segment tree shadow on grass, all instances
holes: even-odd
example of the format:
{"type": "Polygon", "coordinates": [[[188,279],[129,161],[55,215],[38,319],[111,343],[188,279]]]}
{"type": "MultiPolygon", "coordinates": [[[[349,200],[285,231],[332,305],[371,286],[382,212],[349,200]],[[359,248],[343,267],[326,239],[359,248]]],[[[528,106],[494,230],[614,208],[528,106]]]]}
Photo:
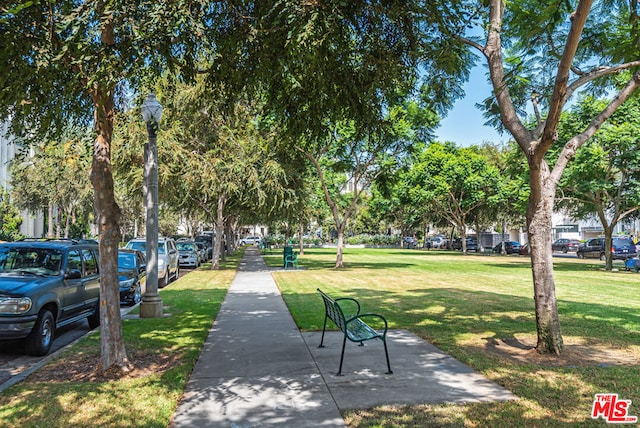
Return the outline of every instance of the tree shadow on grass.
{"type": "MultiPolygon", "coordinates": [[[[403,292],[362,288],[338,289],[330,286],[320,287],[333,298],[344,297],[356,298],[362,306],[361,312],[376,312],[386,317],[391,328],[407,329],[433,342],[456,346],[457,337],[481,332],[486,340],[512,338],[520,334],[536,334],[535,313],[533,299],[482,291],[472,291],[450,288],[411,289],[403,292]]],[[[562,330],[574,336],[579,336],[605,343],[614,343],[620,346],[640,343],[640,314],[635,307],[616,306],[558,300],[562,330]]],[[[311,323],[298,326],[304,330],[321,330],[324,317],[324,307],[320,296],[317,292],[284,293],[285,300],[295,318],[297,308],[304,302],[307,313],[312,305],[317,315],[311,323]]]]}

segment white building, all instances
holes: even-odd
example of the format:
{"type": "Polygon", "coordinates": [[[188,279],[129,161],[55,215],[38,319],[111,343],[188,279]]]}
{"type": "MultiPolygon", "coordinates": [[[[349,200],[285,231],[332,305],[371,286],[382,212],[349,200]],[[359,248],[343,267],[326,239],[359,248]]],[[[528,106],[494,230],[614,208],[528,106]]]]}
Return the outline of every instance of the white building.
{"type": "MultiPolygon", "coordinates": [[[[8,190],[10,176],[9,165],[16,153],[16,147],[8,136],[7,127],[7,123],[0,123],[0,183],[3,189],[8,190]]],[[[41,212],[34,216],[24,210],[21,213],[23,221],[20,227],[20,233],[25,236],[30,237],[41,237],[45,235],[44,224],[44,216],[41,212]]]]}

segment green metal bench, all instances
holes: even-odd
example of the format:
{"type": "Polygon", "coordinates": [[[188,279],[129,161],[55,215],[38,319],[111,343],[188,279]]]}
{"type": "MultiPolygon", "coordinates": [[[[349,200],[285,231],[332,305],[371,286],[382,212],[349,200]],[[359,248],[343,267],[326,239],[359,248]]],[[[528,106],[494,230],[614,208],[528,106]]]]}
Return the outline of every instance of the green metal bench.
{"type": "Polygon", "coordinates": [[[360,314],[360,304],[356,299],[350,298],[341,298],[333,299],[323,292],[318,288],[317,290],[323,298],[325,309],[325,316],[321,341],[319,347],[324,347],[323,342],[328,319],[331,319],[336,326],[344,333],[339,369],[336,375],[341,376],[345,348],[347,339],[360,344],[360,346],[364,346],[364,341],[375,339],[379,339],[383,342],[388,371],[385,374],[392,374],[389,358],[386,340],[386,336],[388,329],[388,325],[386,320],[382,315],[371,313],[360,314]],[[379,332],[367,324],[362,318],[376,318],[380,320],[384,323],[384,329],[379,332]],[[355,304],[356,310],[355,314],[346,316],[339,303],[340,301],[351,302],[355,304]]]}
{"type": "Polygon", "coordinates": [[[283,268],[286,269],[290,267],[298,269],[298,256],[297,252],[293,251],[292,247],[288,246],[285,246],[283,252],[283,268]]]}

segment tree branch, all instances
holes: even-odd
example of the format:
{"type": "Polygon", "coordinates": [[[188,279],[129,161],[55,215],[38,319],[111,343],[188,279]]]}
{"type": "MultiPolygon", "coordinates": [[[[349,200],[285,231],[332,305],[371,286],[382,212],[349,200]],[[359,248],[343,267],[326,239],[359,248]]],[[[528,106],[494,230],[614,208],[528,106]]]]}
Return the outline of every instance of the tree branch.
{"type": "Polygon", "coordinates": [[[533,138],[531,133],[523,124],[517,115],[517,111],[510,96],[506,82],[502,56],[501,29],[504,10],[504,5],[502,0],[491,0],[490,5],[490,20],[486,46],[482,51],[488,61],[490,74],[494,95],[500,107],[501,120],[504,125],[514,137],[524,152],[528,157],[530,152],[533,138]]]}
{"type": "Polygon", "coordinates": [[[640,72],[636,72],[624,87],[602,111],[594,118],[583,132],[577,135],[567,142],[562,151],[551,173],[550,178],[557,184],[567,164],[577,151],[587,140],[593,136],[606,120],[610,118],[616,110],[619,107],[629,98],[640,85],[640,72]]]}
{"type": "Polygon", "coordinates": [[[626,63],[611,67],[598,67],[597,69],[581,74],[579,78],[574,81],[568,86],[564,102],[565,104],[576,90],[582,86],[600,77],[607,75],[614,74],[633,67],[640,66],[640,60],[626,63]]]}
{"type": "Polygon", "coordinates": [[[593,0],[580,0],[575,12],[571,16],[571,25],[563,53],[559,64],[546,122],[541,139],[534,156],[543,157],[553,143],[557,138],[557,125],[560,119],[566,96],[569,74],[572,64],[593,0]]]}

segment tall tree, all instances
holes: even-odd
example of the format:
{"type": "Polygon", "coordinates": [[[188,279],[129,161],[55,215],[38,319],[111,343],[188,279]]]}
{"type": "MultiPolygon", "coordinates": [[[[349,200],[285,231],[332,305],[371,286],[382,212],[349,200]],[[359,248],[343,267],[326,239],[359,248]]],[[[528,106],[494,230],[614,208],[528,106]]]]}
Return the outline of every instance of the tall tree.
{"type": "Polygon", "coordinates": [[[406,105],[394,106],[389,112],[387,121],[391,126],[377,131],[365,132],[358,128],[358,124],[353,122],[342,123],[319,144],[301,144],[295,147],[307,157],[315,169],[324,196],[332,215],[337,234],[337,243],[336,268],[343,268],[343,252],[344,234],[349,220],[354,214],[363,192],[368,191],[374,181],[395,168],[400,163],[399,159],[408,156],[413,145],[420,141],[426,129],[432,128],[437,123],[437,116],[427,109],[419,108],[416,102],[407,102],[406,105]]]}
{"type": "MultiPolygon", "coordinates": [[[[111,160],[111,145],[116,105],[127,83],[129,88],[145,88],[146,78],[175,66],[194,64],[193,56],[200,50],[194,47],[202,43],[202,20],[205,10],[211,19],[222,10],[226,12],[225,5],[212,6],[189,0],[159,3],[147,0],[127,3],[96,0],[50,2],[37,0],[31,2],[5,1],[0,12],[0,120],[10,120],[13,134],[41,136],[57,128],[51,124],[67,123],[93,124],[95,136],[90,177],[94,188],[97,223],[100,236],[100,267],[101,279],[100,318],[102,323],[100,370],[128,370],[129,363],[122,338],[117,267],[120,210],[115,200],[111,160]]],[[[183,67],[184,74],[188,75],[189,67],[183,67]]]]}
{"type": "MultiPolygon", "coordinates": [[[[640,99],[634,97],[618,109],[614,114],[589,141],[578,150],[576,156],[567,169],[559,185],[559,206],[566,208],[573,217],[583,219],[596,216],[603,227],[605,238],[606,270],[612,270],[611,244],[614,228],[621,221],[637,214],[640,209],[640,154],[638,147],[640,128],[640,99]]],[[[586,125],[585,120],[604,107],[609,102],[586,97],[563,116],[563,123],[559,130],[559,139],[564,140],[566,134],[577,128],[582,128],[586,125]]]]}
{"type": "Polygon", "coordinates": [[[423,199],[432,205],[432,209],[450,224],[457,229],[461,236],[463,253],[466,253],[466,233],[470,218],[475,211],[488,207],[491,203],[491,199],[496,199],[501,191],[500,173],[497,167],[490,164],[477,147],[467,147],[459,148],[451,143],[439,143],[435,142],[428,145],[425,150],[418,154],[410,175],[410,181],[415,189],[420,189],[424,194],[423,199]]]}
{"type": "MultiPolygon", "coordinates": [[[[19,207],[35,212],[46,209],[50,205],[59,210],[55,220],[57,228],[56,236],[70,237],[70,230],[79,221],[85,223],[80,227],[75,227],[77,231],[84,230],[84,234],[78,237],[86,236],[88,227],[87,221],[93,202],[91,187],[88,176],[91,160],[92,134],[88,128],[67,126],[59,140],[42,140],[38,145],[23,146],[11,162],[10,169],[11,173],[10,184],[15,200],[19,207]],[[65,222],[63,234],[62,232],[61,219],[65,222]]],[[[55,219],[49,218],[50,223],[55,219]]]]}
{"type": "Polygon", "coordinates": [[[551,247],[552,217],[557,186],[568,163],[576,153],[632,94],[640,85],[640,73],[630,73],[638,68],[638,41],[637,2],[598,2],[592,14],[593,0],[582,0],[575,2],[544,1],[508,3],[501,0],[491,0],[482,3],[470,2],[468,6],[479,5],[479,17],[485,30],[484,37],[461,37],[460,41],[475,49],[487,61],[494,96],[487,103],[488,113],[494,113],[496,121],[513,136],[527,160],[529,168],[530,194],[527,211],[527,229],[531,251],[537,331],[537,352],[562,353],[563,343],[556,298],[551,247]],[[557,160],[552,167],[547,158],[550,148],[558,144],[557,134],[561,113],[576,91],[589,85],[600,89],[604,87],[616,92],[611,102],[593,116],[587,125],[560,148],[557,160]],[[533,127],[527,127],[520,115],[526,100],[530,100],[537,120],[533,127]],[[622,86],[614,87],[608,76],[623,75],[626,81],[622,86]]]}

